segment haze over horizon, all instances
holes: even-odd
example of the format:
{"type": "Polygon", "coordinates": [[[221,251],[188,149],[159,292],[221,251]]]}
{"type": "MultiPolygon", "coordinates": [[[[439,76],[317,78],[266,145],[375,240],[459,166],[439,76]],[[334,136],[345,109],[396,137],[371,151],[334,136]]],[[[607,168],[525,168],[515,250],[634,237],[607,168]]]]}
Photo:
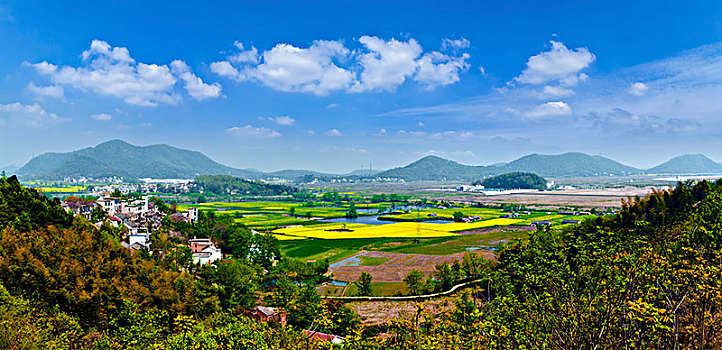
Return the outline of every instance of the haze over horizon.
{"type": "Polygon", "coordinates": [[[308,4],[210,4],[201,8],[182,1],[173,6],[149,3],[114,5],[79,2],[71,4],[36,1],[0,2],[0,42],[6,48],[0,58],[0,148],[0,165],[21,164],[43,152],[68,152],[118,138],[139,146],[160,143],[202,152],[223,165],[257,170],[308,169],[340,174],[373,164],[375,170],[402,166],[429,154],[471,165],[487,165],[509,161],[530,153],[551,154],[579,152],[608,157],[630,166],[648,168],[684,153],[700,153],[722,161],[720,88],[722,84],[722,3],[707,0],[683,5],[646,1],[629,4],[620,0],[598,4],[498,4],[454,2],[421,2],[412,7],[378,1],[358,4],[325,1],[308,4]]]}

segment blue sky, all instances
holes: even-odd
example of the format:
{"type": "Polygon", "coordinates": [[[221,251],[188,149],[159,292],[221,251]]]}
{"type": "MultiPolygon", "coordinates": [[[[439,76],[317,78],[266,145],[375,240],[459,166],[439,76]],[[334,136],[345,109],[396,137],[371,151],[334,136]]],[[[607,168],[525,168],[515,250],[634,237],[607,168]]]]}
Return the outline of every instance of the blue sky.
{"type": "Polygon", "coordinates": [[[633,166],[648,167],[679,154],[702,153],[722,161],[722,2],[697,1],[684,4],[659,1],[551,2],[391,2],[387,1],[239,2],[133,2],[58,2],[0,1],[0,164],[22,164],[35,155],[50,151],[69,151],[117,138],[139,145],[162,143],[201,151],[218,161],[235,167],[268,170],[298,168],[343,172],[363,167],[386,168],[405,164],[430,153],[468,164],[491,164],[531,153],[583,152],[608,156],[633,166]]]}

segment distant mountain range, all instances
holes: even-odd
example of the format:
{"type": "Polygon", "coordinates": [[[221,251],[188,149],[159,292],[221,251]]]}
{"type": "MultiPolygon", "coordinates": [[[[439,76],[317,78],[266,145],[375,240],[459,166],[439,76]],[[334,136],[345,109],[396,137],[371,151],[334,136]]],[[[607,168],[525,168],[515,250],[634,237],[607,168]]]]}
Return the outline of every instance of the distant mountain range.
{"type": "Polygon", "coordinates": [[[463,165],[453,161],[434,156],[425,157],[405,166],[383,171],[372,171],[368,169],[360,169],[347,174],[332,174],[306,170],[284,170],[266,173],[253,169],[237,169],[217,163],[200,152],[185,150],[166,145],[135,146],[120,140],[113,140],[91,147],[67,153],[46,153],[34,158],[17,170],[9,166],[4,169],[7,173],[16,172],[23,180],[38,179],[57,180],[69,177],[88,177],[97,178],[117,176],[129,179],[150,178],[160,179],[177,178],[193,178],[197,175],[214,174],[224,174],[250,179],[266,179],[279,178],[291,180],[313,177],[327,179],[337,177],[377,177],[402,179],[406,181],[471,181],[490,176],[513,172],[531,172],[547,178],[564,177],[588,177],[618,175],[659,174],[722,174],[722,165],[700,154],[679,156],[648,170],[637,169],[604,157],[571,152],[557,155],[530,154],[510,162],[484,166],[463,165]]]}
{"type": "Polygon", "coordinates": [[[545,155],[533,154],[522,157],[509,163],[486,166],[470,166],[461,164],[435,156],[428,156],[406,166],[381,172],[376,176],[401,178],[408,181],[458,180],[465,181],[474,180],[489,176],[513,172],[530,172],[546,177],[583,177],[642,174],[644,171],[624,165],[610,159],[599,156],[592,156],[580,153],[567,153],[558,155],[545,155]]]}

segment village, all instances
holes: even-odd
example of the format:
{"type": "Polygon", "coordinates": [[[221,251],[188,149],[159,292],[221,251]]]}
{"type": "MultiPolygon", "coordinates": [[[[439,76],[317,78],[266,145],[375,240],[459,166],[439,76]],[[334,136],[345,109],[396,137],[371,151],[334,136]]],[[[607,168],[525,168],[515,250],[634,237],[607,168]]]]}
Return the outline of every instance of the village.
{"type": "MultiPolygon", "coordinates": [[[[198,221],[198,209],[193,207],[181,212],[170,214],[163,213],[159,210],[154,202],[150,201],[148,196],[142,196],[133,198],[117,197],[102,195],[97,200],[88,202],[81,200],[76,200],[77,197],[70,196],[62,203],[62,207],[75,215],[84,217],[92,222],[98,227],[105,221],[109,222],[111,226],[124,228],[125,235],[121,244],[132,251],[144,250],[152,254],[151,245],[151,234],[162,227],[164,218],[167,217],[174,222],[182,221],[191,224],[198,221]]],[[[194,238],[188,240],[188,245],[193,255],[193,263],[203,265],[212,263],[223,258],[221,250],[208,238],[194,238]]],[[[171,232],[171,235],[178,235],[178,232],[171,232]]]]}

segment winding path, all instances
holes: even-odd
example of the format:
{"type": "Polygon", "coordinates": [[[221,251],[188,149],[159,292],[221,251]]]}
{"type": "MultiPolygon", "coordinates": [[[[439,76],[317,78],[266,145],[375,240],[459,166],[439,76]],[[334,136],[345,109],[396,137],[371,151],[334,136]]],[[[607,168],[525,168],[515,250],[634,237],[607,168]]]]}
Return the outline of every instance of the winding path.
{"type": "Polygon", "coordinates": [[[483,279],[478,279],[458,284],[446,291],[431,294],[412,296],[322,296],[322,298],[331,299],[351,301],[392,301],[415,300],[421,300],[434,298],[436,297],[449,295],[453,293],[457,290],[464,287],[481,282],[483,279]]]}

